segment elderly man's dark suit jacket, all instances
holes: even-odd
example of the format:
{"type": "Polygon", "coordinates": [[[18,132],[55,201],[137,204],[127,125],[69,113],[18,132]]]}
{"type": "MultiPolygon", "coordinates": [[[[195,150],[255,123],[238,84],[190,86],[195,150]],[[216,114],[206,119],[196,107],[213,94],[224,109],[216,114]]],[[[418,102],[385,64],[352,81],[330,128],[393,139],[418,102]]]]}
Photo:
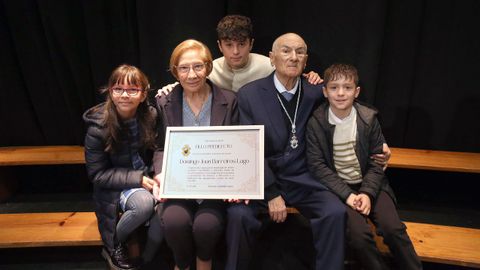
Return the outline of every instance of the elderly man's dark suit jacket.
{"type": "MultiPolygon", "coordinates": [[[[183,126],[183,89],[179,83],[167,96],[157,97],[156,101],[162,128],[159,133],[163,136],[161,140],[162,145],[159,146],[159,150],[155,152],[153,160],[155,174],[161,173],[162,168],[164,136],[167,126],[183,126]]],[[[238,125],[238,111],[236,94],[232,91],[221,89],[207,79],[207,83],[212,87],[212,101],[210,125],[213,126],[234,125],[238,125]]]]}
{"type": "Polygon", "coordinates": [[[238,93],[238,98],[240,117],[240,124],[245,125],[265,125],[265,199],[270,200],[280,195],[280,186],[281,182],[288,181],[308,187],[322,189],[327,189],[311,176],[308,170],[305,154],[305,149],[306,143],[305,138],[306,124],[311,114],[323,99],[323,94],[321,85],[312,85],[302,79],[302,95],[298,110],[296,124],[296,136],[298,137],[299,145],[295,150],[290,147],[290,139],[291,137],[290,128],[286,125],[284,117],[285,113],[280,104],[277,95],[278,92],[274,86],[273,73],[267,77],[252,82],[242,87],[238,93]]]}

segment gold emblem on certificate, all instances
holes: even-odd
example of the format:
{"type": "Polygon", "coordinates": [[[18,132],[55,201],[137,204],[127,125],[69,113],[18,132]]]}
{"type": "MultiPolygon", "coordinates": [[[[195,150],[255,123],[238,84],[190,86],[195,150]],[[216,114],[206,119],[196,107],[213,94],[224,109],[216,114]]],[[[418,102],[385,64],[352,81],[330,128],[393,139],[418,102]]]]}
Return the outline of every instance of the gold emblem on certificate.
{"type": "Polygon", "coordinates": [[[189,145],[184,145],[182,148],[182,155],[186,157],[188,157],[190,153],[191,148],[190,147],[189,145]]]}

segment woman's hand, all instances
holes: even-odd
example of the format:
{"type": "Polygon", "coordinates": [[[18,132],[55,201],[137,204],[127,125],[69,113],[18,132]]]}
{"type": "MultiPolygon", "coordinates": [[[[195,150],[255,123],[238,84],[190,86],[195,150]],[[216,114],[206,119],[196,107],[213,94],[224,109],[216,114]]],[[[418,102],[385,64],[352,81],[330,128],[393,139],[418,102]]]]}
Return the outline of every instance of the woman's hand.
{"type": "Polygon", "coordinates": [[[249,200],[235,199],[224,199],[224,202],[233,203],[240,203],[244,202],[247,206],[249,204],[249,200]]]}

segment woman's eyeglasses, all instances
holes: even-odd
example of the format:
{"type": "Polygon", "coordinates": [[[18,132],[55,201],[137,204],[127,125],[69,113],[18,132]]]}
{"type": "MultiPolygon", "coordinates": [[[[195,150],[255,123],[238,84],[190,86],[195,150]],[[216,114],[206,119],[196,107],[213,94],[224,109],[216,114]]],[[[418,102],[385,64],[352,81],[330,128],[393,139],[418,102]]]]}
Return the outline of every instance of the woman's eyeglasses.
{"type": "Polygon", "coordinates": [[[175,66],[175,69],[176,67],[178,73],[185,74],[189,72],[191,68],[195,72],[200,72],[204,70],[206,66],[206,63],[198,63],[196,64],[189,65],[185,65],[175,66]]]}

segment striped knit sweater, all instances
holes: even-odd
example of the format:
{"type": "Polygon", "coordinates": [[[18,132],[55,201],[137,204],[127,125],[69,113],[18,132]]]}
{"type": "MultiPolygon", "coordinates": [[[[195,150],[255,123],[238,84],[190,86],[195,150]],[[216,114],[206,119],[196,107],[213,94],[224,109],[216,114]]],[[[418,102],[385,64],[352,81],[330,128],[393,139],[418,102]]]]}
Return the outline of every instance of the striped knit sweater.
{"type": "Polygon", "coordinates": [[[357,131],[357,125],[356,121],[357,113],[353,106],[350,115],[343,119],[337,118],[329,107],[329,123],[335,125],[335,130],[333,138],[333,146],[334,164],[338,175],[348,184],[357,184],[362,182],[362,174],[358,159],[355,152],[356,137],[357,131]]]}

